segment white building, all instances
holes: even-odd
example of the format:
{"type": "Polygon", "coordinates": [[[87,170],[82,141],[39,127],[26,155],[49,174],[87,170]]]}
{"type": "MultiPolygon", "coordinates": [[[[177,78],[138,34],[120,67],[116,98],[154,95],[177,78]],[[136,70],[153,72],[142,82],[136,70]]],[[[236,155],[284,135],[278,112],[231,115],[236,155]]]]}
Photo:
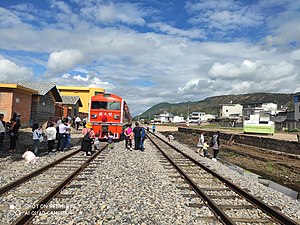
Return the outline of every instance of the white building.
{"type": "Polygon", "coordinates": [[[244,104],[243,107],[243,116],[249,118],[251,114],[252,115],[258,115],[263,114],[274,115],[276,114],[278,110],[277,109],[277,104],[271,103],[252,103],[250,104],[244,104]]]}
{"type": "Polygon", "coordinates": [[[189,116],[189,122],[192,123],[199,123],[200,121],[205,122],[210,119],[215,119],[215,116],[210,114],[205,114],[205,112],[192,112],[189,116]]]}
{"type": "Polygon", "coordinates": [[[294,107],[295,111],[294,112],[294,116],[296,121],[300,121],[300,92],[299,92],[295,94],[294,97],[294,105],[295,103],[294,107]]]}
{"type": "Polygon", "coordinates": [[[263,103],[262,106],[264,112],[271,115],[275,115],[278,111],[277,104],[271,103],[263,103]]]}
{"type": "Polygon", "coordinates": [[[241,116],[242,116],[243,110],[243,106],[239,104],[234,104],[228,103],[230,104],[222,104],[220,110],[220,118],[224,118],[237,119],[241,116]]]}
{"type": "Polygon", "coordinates": [[[173,123],[178,123],[185,122],[185,120],[183,116],[174,116],[173,121],[173,123]]]}
{"type": "Polygon", "coordinates": [[[170,113],[164,112],[166,113],[155,115],[154,116],[154,123],[166,123],[173,122],[173,120],[174,116],[170,113]]]}
{"type": "Polygon", "coordinates": [[[189,116],[189,123],[197,123],[201,120],[201,116],[203,116],[206,114],[203,112],[192,112],[189,116]]]}

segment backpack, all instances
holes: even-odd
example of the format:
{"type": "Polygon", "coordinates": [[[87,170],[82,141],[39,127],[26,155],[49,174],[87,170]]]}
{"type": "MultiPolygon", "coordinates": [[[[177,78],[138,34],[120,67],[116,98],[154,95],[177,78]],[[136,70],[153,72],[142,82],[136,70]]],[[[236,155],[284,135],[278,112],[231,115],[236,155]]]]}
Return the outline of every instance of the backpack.
{"type": "Polygon", "coordinates": [[[90,141],[90,134],[91,130],[85,134],[83,138],[84,141],[90,141]]]}

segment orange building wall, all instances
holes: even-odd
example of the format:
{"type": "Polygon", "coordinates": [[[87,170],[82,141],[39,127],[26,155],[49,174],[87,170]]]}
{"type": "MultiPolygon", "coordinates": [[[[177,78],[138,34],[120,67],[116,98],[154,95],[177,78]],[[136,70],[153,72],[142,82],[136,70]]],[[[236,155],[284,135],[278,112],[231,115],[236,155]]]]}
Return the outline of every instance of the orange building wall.
{"type": "Polygon", "coordinates": [[[4,115],[4,121],[9,121],[12,115],[12,103],[13,93],[11,92],[0,92],[0,113],[3,113],[4,115]]]}
{"type": "Polygon", "coordinates": [[[0,93],[0,112],[4,114],[4,121],[8,121],[12,118],[13,112],[16,112],[21,114],[21,123],[22,127],[27,126],[29,126],[30,122],[31,103],[32,99],[32,94],[30,93],[25,93],[15,90],[5,90],[1,92],[0,93]]]}
{"type": "Polygon", "coordinates": [[[32,94],[27,94],[16,91],[14,91],[13,97],[12,112],[17,112],[21,114],[21,125],[24,126],[29,126],[30,124],[31,102],[32,104],[32,94]],[[18,98],[18,103],[17,101],[18,98]]]}

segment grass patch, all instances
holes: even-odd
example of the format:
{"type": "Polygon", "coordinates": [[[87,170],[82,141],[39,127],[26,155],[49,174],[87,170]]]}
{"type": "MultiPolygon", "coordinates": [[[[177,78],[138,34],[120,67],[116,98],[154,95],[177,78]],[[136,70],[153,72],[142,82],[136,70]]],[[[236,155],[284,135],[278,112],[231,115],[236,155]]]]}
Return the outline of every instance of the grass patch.
{"type": "Polygon", "coordinates": [[[266,165],[266,170],[271,173],[275,173],[277,170],[276,166],[272,163],[271,162],[267,162],[266,165]]]}

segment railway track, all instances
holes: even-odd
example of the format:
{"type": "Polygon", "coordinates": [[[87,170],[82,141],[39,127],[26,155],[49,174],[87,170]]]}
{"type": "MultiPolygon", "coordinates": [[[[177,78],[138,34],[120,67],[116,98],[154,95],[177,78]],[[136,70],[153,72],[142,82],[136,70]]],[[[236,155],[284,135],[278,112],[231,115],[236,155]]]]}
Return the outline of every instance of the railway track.
{"type": "Polygon", "coordinates": [[[88,178],[79,177],[79,175],[91,174],[92,172],[103,159],[101,156],[105,157],[104,153],[108,146],[106,145],[89,157],[85,157],[79,149],[70,154],[15,181],[0,188],[0,224],[27,224],[42,212],[53,210],[60,211],[64,209],[52,209],[46,205],[55,198],[71,198],[71,195],[60,194],[62,190],[69,188],[80,188],[82,185],[72,185],[71,182],[83,180],[88,178]]]}
{"type": "Polygon", "coordinates": [[[200,221],[205,221],[209,223],[218,221],[224,224],[287,224],[296,225],[297,223],[280,212],[269,206],[264,203],[244,190],[235,185],[231,182],[187,155],[159,137],[148,131],[147,135],[150,140],[157,148],[163,157],[162,162],[166,169],[170,170],[172,174],[171,176],[180,184],[179,188],[190,190],[185,196],[189,198],[194,199],[190,205],[191,207],[208,208],[213,213],[208,213],[199,218],[200,221]]]}

